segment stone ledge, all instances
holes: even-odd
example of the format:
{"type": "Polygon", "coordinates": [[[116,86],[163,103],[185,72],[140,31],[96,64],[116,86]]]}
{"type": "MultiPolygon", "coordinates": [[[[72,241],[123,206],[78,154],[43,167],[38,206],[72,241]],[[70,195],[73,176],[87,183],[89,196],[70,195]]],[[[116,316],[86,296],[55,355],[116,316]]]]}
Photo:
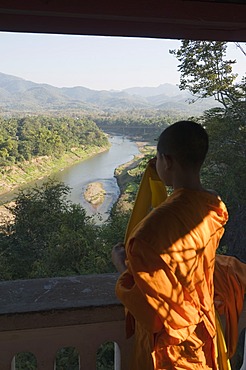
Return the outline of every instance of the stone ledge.
{"type": "Polygon", "coordinates": [[[100,275],[89,275],[66,277],[8,281],[0,282],[0,323],[1,331],[7,331],[77,325],[115,321],[124,321],[124,309],[118,300],[115,295],[115,284],[119,274],[102,274],[100,275]]]}
{"type": "Polygon", "coordinates": [[[115,305],[120,304],[115,294],[115,285],[119,274],[101,274],[99,275],[89,275],[66,277],[48,278],[24,280],[6,281],[0,283],[0,316],[5,314],[38,312],[50,310],[71,309],[90,307],[97,307],[105,305],[115,305]]]}

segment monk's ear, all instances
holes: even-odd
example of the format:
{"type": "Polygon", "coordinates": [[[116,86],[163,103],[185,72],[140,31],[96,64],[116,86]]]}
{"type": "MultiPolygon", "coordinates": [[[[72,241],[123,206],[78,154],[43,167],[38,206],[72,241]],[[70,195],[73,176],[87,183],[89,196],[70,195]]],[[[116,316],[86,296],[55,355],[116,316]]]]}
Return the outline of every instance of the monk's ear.
{"type": "Polygon", "coordinates": [[[171,156],[167,154],[163,154],[163,156],[165,160],[167,169],[170,169],[172,167],[173,161],[172,157],[171,156]]]}

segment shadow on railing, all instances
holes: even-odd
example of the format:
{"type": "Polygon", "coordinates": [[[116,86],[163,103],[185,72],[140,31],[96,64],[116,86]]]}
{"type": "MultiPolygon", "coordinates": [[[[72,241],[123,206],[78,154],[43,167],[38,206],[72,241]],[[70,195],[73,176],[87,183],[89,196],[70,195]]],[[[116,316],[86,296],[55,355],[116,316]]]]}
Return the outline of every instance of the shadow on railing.
{"type": "MultiPolygon", "coordinates": [[[[125,339],[124,314],[124,309],[115,296],[115,285],[118,274],[103,274],[101,275],[87,275],[74,277],[10,281],[0,282],[0,370],[34,369],[30,366],[22,367],[17,363],[21,353],[25,353],[27,361],[36,363],[36,369],[41,370],[67,369],[80,370],[127,370],[132,342],[125,339]],[[111,343],[114,354],[111,366],[98,366],[98,351],[104,343],[111,343]],[[59,363],[59,352],[64,354],[69,353],[77,358],[77,367],[55,365],[59,363]]],[[[240,332],[246,325],[246,303],[239,324],[240,332]]]]}

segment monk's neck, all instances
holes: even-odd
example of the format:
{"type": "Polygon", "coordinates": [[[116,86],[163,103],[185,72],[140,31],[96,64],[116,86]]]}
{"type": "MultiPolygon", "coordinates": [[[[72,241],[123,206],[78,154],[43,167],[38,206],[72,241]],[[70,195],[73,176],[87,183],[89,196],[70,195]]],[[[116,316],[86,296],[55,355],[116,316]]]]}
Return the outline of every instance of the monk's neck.
{"type": "Polygon", "coordinates": [[[173,189],[176,190],[181,188],[185,188],[187,189],[200,191],[204,190],[204,189],[201,184],[200,179],[200,175],[198,174],[190,173],[183,173],[181,174],[177,174],[177,175],[173,177],[173,189]]]}

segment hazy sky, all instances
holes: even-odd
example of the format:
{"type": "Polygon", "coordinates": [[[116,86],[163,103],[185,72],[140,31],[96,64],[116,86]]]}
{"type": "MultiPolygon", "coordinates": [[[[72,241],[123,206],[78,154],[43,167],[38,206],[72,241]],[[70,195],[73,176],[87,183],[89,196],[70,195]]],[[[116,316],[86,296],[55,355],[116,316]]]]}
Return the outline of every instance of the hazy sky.
{"type": "MultiPolygon", "coordinates": [[[[177,68],[178,62],[174,56],[169,54],[169,49],[177,49],[181,42],[177,40],[107,37],[58,35],[11,33],[0,33],[0,48],[1,52],[0,65],[0,72],[20,77],[38,83],[45,83],[60,87],[82,86],[98,90],[122,89],[135,86],[157,86],[163,83],[179,84],[179,75],[177,68]]],[[[234,71],[242,75],[246,69],[246,57],[232,43],[229,47],[229,57],[237,60],[237,65],[234,71]]]]}

